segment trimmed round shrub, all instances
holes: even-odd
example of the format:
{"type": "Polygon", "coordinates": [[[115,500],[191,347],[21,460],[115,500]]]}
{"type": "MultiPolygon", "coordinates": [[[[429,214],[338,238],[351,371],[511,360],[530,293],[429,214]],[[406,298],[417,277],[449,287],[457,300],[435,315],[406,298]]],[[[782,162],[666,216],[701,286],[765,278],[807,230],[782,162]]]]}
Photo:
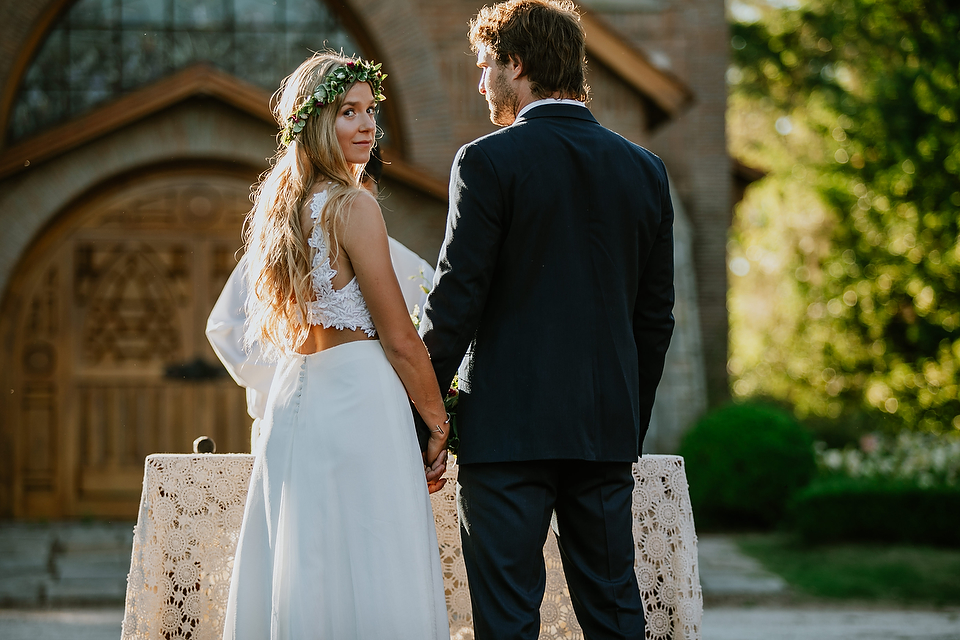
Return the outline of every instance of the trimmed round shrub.
{"type": "Polygon", "coordinates": [[[707,414],[684,436],[679,454],[684,457],[692,506],[698,526],[748,528],[773,526],[781,519],[793,494],[808,484],[816,471],[812,435],[788,412],[773,405],[757,402],[747,402],[727,405],[707,414]]]}

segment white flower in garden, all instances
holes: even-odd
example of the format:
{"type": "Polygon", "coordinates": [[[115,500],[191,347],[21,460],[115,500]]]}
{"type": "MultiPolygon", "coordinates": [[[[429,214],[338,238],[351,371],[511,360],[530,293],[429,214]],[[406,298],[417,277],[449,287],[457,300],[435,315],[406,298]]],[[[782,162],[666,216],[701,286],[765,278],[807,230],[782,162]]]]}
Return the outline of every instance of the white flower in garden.
{"type": "Polygon", "coordinates": [[[845,466],[851,477],[861,477],[861,456],[859,451],[855,450],[849,450],[846,458],[846,462],[845,466]]]}
{"type": "Polygon", "coordinates": [[[931,453],[932,465],[933,469],[941,472],[945,470],[947,465],[947,450],[941,447],[936,449],[931,453]]]}
{"type": "Polygon", "coordinates": [[[861,438],[857,445],[840,450],[827,448],[823,443],[817,443],[816,452],[821,471],[828,474],[838,474],[853,478],[897,479],[927,487],[932,486],[952,486],[960,483],[960,438],[918,433],[904,432],[895,437],[861,438]]]}
{"type": "Polygon", "coordinates": [[[844,461],[843,453],[839,450],[831,449],[824,452],[822,460],[825,466],[832,470],[839,470],[842,468],[844,461]]]}

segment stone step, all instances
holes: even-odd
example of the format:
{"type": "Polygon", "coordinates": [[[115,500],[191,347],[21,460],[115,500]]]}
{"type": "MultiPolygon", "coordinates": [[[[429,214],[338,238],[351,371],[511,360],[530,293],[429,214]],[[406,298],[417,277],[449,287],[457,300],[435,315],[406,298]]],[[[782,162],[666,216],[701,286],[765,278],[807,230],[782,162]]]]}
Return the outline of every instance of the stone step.
{"type": "Polygon", "coordinates": [[[22,606],[29,607],[38,606],[45,598],[45,587],[49,579],[47,575],[42,573],[36,573],[29,575],[10,576],[5,573],[0,573],[0,607],[18,607],[22,606]]]}
{"type": "Polygon", "coordinates": [[[53,574],[57,580],[92,578],[113,578],[119,576],[125,578],[129,571],[131,557],[130,550],[120,550],[98,551],[81,553],[59,554],[54,557],[54,569],[53,574]]]}
{"type": "Polygon", "coordinates": [[[0,607],[26,606],[115,605],[123,603],[132,549],[133,523],[94,523],[62,522],[46,524],[8,522],[0,524],[0,607]]]}
{"type": "Polygon", "coordinates": [[[124,601],[126,592],[126,572],[122,577],[114,576],[91,576],[61,579],[47,582],[45,587],[46,605],[56,607],[70,605],[117,604],[122,605],[124,601]]]}
{"type": "Polygon", "coordinates": [[[58,527],[56,545],[59,552],[65,553],[121,550],[126,549],[128,554],[132,545],[133,535],[133,523],[92,523],[58,527]]]}
{"type": "Polygon", "coordinates": [[[49,565],[52,551],[56,537],[55,532],[48,527],[34,526],[13,526],[5,525],[0,527],[0,577],[11,577],[37,574],[47,572],[49,565]]]}

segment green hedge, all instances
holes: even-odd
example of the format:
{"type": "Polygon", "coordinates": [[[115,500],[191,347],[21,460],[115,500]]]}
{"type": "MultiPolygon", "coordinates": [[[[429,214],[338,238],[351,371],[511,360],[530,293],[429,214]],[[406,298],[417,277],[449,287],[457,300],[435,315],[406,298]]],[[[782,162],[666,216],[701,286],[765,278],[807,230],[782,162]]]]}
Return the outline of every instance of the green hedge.
{"type": "Polygon", "coordinates": [[[823,542],[856,541],[901,542],[960,547],[960,487],[921,488],[914,484],[873,481],[863,479],[833,478],[818,481],[798,492],[790,505],[789,522],[805,541],[817,543],[823,542]]]}
{"type": "Polygon", "coordinates": [[[812,438],[808,431],[795,420],[791,413],[773,405],[759,402],[745,402],[722,407],[707,414],[684,437],[679,453],[684,457],[689,484],[691,501],[698,527],[770,527],[780,520],[792,495],[811,480],[815,471],[815,460],[812,438]]]}

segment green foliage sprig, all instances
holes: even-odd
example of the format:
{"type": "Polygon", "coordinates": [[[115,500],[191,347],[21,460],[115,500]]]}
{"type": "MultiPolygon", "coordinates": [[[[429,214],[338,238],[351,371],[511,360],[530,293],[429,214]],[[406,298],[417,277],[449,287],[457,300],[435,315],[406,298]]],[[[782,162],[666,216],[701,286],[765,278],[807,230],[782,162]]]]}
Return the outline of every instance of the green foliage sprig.
{"type": "Polygon", "coordinates": [[[366,82],[370,84],[375,101],[379,102],[385,99],[382,89],[382,82],[388,76],[380,70],[382,65],[360,59],[338,67],[328,74],[314,92],[294,114],[287,119],[286,125],[281,133],[281,141],[285,146],[290,144],[302,130],[310,116],[334,100],[356,82],[366,82]]]}
{"type": "Polygon", "coordinates": [[[458,455],[460,443],[457,419],[457,408],[459,400],[458,375],[455,374],[450,387],[444,398],[445,409],[450,417],[450,421],[449,425],[450,431],[447,446],[448,451],[454,456],[458,455]]]}

